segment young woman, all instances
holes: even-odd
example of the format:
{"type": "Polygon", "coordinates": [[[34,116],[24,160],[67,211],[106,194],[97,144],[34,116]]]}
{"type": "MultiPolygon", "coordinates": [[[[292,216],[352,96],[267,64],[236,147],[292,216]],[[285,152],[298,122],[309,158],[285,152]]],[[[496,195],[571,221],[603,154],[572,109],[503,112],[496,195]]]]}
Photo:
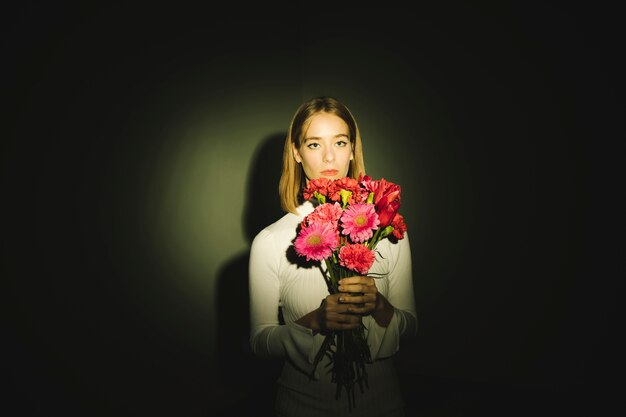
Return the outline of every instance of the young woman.
{"type": "Polygon", "coordinates": [[[277,382],[276,415],[281,417],[294,416],[404,416],[403,401],[392,357],[398,352],[400,338],[413,335],[418,331],[412,281],[411,256],[408,235],[394,243],[385,238],[377,244],[378,257],[370,270],[376,278],[357,276],[342,279],[339,293],[330,295],[320,269],[303,267],[291,250],[298,226],[306,215],[314,210],[313,203],[302,199],[302,190],[310,180],[321,178],[336,179],[348,176],[356,179],[365,172],[360,134],[355,119],[345,105],[331,97],[318,97],[301,104],[291,121],[283,152],[283,168],[279,186],[281,205],[286,212],[284,216],[258,233],[252,243],[249,270],[251,329],[250,343],[254,354],[260,357],[285,357],[284,366],[277,382]],[[345,392],[336,400],[336,385],[331,380],[327,357],[319,363],[312,378],[314,359],[328,331],[355,329],[362,321],[364,325],[373,363],[366,365],[369,386],[362,391],[355,387],[355,408],[350,412],[345,392]],[[349,293],[363,293],[356,297],[349,293]]]}

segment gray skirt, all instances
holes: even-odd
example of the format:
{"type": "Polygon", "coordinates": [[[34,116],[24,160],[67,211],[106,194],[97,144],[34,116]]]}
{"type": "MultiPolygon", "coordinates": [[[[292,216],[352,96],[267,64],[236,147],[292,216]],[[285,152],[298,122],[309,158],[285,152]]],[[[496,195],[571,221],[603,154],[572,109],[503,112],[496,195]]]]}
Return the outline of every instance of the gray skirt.
{"type": "Polygon", "coordinates": [[[308,375],[297,369],[287,360],[277,381],[277,392],[275,408],[277,417],[325,417],[329,416],[338,417],[344,416],[355,417],[404,417],[404,404],[393,359],[389,358],[366,365],[368,377],[368,386],[361,392],[358,386],[355,387],[355,405],[350,412],[348,399],[345,390],[341,392],[340,398],[336,400],[336,384],[329,381],[328,375],[318,380],[310,380],[308,375]]]}

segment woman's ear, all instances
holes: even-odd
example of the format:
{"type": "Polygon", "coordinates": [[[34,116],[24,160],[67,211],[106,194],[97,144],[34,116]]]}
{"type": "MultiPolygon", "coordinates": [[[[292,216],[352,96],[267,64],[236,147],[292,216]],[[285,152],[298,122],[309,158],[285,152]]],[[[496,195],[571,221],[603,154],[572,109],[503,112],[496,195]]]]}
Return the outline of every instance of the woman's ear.
{"type": "Polygon", "coordinates": [[[301,163],[302,159],[295,145],[296,144],[292,144],[292,148],[293,156],[297,163],[301,163]]]}

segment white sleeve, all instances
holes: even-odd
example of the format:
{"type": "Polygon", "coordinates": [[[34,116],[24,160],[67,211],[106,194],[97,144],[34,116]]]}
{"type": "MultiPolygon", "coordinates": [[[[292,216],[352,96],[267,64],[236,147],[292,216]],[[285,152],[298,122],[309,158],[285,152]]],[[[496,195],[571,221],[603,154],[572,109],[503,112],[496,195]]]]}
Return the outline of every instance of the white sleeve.
{"type": "Polygon", "coordinates": [[[275,247],[273,238],[270,232],[263,230],[254,239],[251,247],[249,269],[250,319],[251,326],[250,343],[253,353],[260,357],[278,357],[287,356],[295,366],[305,372],[310,373],[315,356],[323,340],[322,335],[313,335],[312,330],[295,323],[280,325],[278,318],[278,310],[280,297],[279,274],[279,269],[281,252],[275,247]]]}
{"type": "Polygon", "coordinates": [[[388,326],[383,328],[370,316],[364,317],[364,323],[369,330],[368,335],[368,341],[373,359],[391,356],[399,350],[400,338],[414,336],[417,332],[418,325],[413,288],[412,266],[410,245],[408,236],[405,232],[405,237],[394,244],[390,244],[390,270],[388,276],[389,286],[386,298],[394,307],[394,314],[388,326]]]}

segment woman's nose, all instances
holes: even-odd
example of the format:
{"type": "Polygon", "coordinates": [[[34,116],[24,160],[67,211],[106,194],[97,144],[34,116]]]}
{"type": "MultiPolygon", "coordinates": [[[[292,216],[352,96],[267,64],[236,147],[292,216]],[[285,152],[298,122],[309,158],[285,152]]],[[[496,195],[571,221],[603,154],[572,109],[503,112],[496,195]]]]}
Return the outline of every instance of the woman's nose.
{"type": "Polygon", "coordinates": [[[325,161],[323,162],[332,162],[334,159],[334,153],[331,147],[325,151],[323,160],[325,161]]]}

